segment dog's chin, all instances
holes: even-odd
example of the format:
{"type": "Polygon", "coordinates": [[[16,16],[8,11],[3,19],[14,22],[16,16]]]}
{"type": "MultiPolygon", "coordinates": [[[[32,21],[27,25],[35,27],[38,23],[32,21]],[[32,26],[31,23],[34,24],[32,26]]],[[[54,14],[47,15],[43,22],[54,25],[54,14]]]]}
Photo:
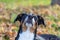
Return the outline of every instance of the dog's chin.
{"type": "Polygon", "coordinates": [[[28,28],[32,27],[32,24],[31,23],[25,23],[26,27],[30,27],[28,28]]]}

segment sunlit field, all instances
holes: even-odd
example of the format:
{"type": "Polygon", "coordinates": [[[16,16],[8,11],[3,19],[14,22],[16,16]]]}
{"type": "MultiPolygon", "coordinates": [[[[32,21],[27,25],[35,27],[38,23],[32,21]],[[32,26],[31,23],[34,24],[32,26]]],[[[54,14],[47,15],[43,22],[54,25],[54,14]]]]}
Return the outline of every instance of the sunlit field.
{"type": "Polygon", "coordinates": [[[58,5],[51,6],[51,4],[50,6],[51,0],[0,0],[0,40],[14,40],[16,36],[17,32],[19,28],[20,23],[17,21],[15,24],[14,21],[18,14],[22,13],[23,11],[23,10],[27,12],[28,13],[31,11],[35,14],[39,15],[43,17],[46,25],[46,28],[43,27],[43,25],[39,25],[38,29],[37,32],[38,30],[37,34],[51,34],[56,35],[60,37],[60,6],[58,5]]]}

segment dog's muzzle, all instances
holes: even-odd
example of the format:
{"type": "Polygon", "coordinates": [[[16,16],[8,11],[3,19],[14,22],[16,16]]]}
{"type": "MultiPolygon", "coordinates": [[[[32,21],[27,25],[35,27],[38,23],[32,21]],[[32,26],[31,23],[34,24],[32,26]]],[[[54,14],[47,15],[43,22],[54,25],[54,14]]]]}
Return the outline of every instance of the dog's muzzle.
{"type": "Polygon", "coordinates": [[[34,26],[30,23],[25,23],[25,26],[27,27],[31,27],[34,26]]]}

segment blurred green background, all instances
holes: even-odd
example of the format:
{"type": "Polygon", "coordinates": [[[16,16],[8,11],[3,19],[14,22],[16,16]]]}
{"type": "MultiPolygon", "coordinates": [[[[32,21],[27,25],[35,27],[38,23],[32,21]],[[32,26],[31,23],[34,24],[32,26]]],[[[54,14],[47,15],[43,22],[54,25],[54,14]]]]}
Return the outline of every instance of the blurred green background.
{"type": "Polygon", "coordinates": [[[0,0],[0,2],[3,2],[8,5],[6,5],[7,8],[11,8],[19,6],[19,5],[24,6],[36,5],[50,5],[51,1],[52,0],[0,0]]]}

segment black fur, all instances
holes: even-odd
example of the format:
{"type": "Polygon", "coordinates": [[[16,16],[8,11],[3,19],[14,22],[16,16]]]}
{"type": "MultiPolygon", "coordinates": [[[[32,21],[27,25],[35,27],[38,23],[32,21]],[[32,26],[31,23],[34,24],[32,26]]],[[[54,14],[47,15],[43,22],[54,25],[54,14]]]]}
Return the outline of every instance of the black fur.
{"type": "Polygon", "coordinates": [[[46,25],[45,25],[43,17],[42,17],[38,15],[37,18],[38,16],[38,25],[43,24],[46,28],[46,25]]]}
{"type": "Polygon", "coordinates": [[[24,15],[27,15],[23,13],[21,14],[19,14],[14,21],[14,22],[19,21],[21,22],[22,20],[24,15]]]}
{"type": "Polygon", "coordinates": [[[20,25],[17,36],[16,36],[15,40],[18,40],[19,36],[19,33],[22,33],[22,25],[20,25]]]}
{"type": "Polygon", "coordinates": [[[34,39],[32,40],[36,40],[36,36],[37,30],[37,25],[36,28],[34,32],[34,39]]]}
{"type": "Polygon", "coordinates": [[[38,35],[40,36],[46,40],[60,40],[60,38],[58,36],[50,34],[40,34],[42,35],[38,35]]]}

